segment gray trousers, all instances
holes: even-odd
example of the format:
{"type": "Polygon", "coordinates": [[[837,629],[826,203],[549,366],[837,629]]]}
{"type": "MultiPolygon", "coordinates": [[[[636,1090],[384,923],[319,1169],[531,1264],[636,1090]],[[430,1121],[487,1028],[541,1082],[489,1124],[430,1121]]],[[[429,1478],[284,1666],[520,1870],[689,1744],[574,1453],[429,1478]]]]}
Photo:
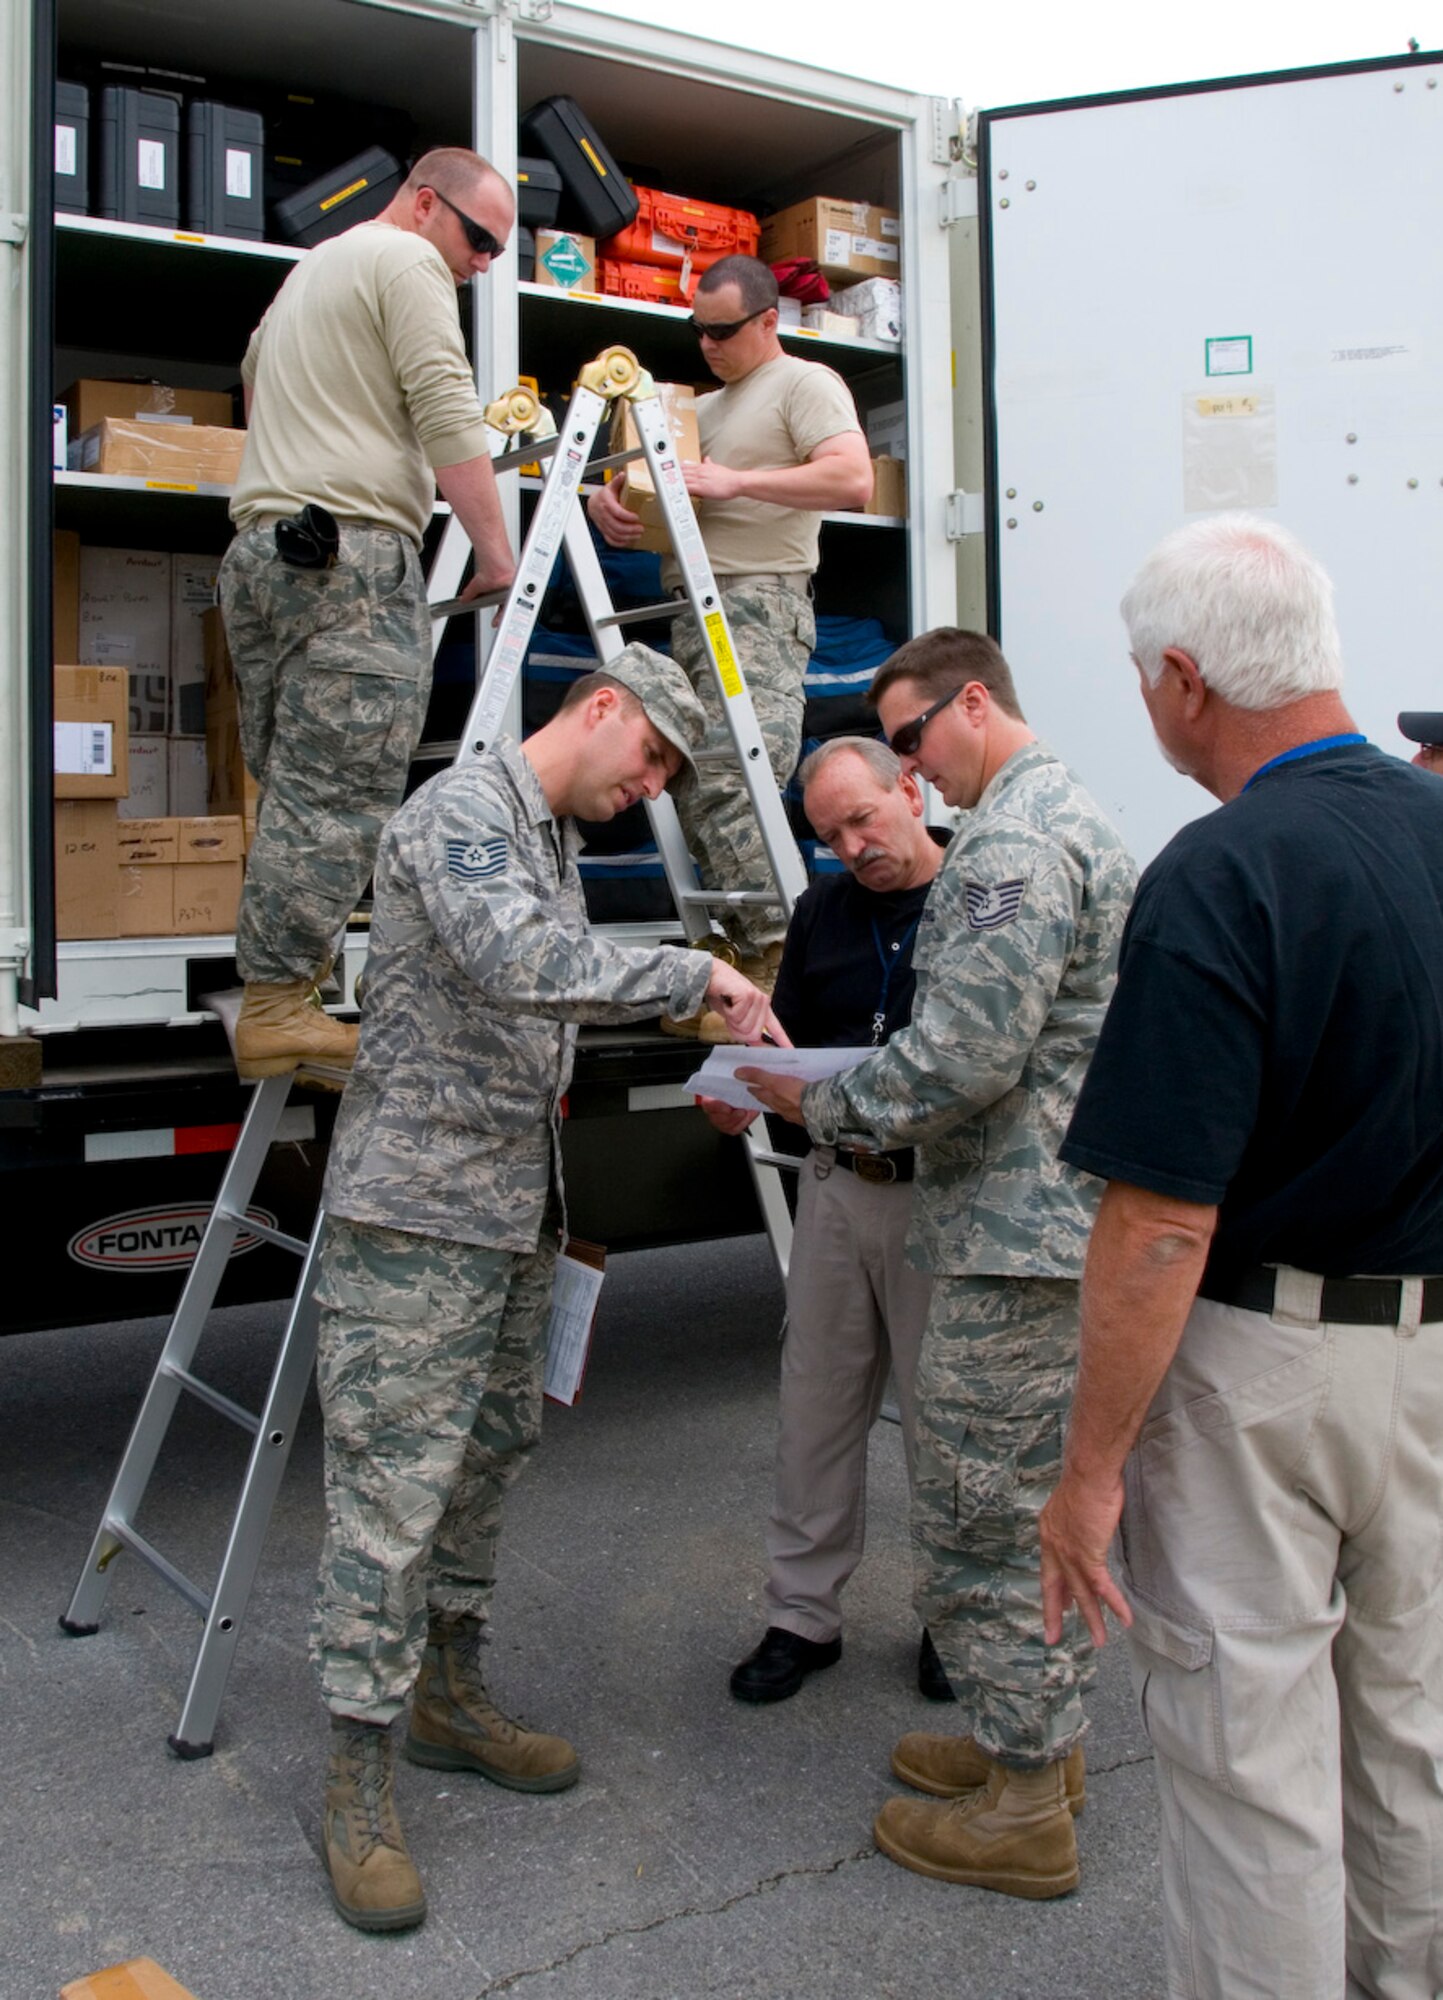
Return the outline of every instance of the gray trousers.
{"type": "Polygon", "coordinates": [[[1409,1281],[1397,1327],[1319,1323],[1319,1279],[1283,1270],[1271,1317],[1198,1299],[1128,1465],[1122,1539],[1135,1622],[1129,1635],[1142,1718],[1155,1751],[1164,1830],[1163,1871],[1170,2000],[1433,2000],[1443,1989],[1443,1323],[1418,1325],[1418,1281],[1409,1281]]]}
{"type": "Polygon", "coordinates": [[[910,1480],[915,1430],[914,1377],[932,1281],[906,1261],[912,1184],[871,1185],[829,1162],[826,1151],[803,1161],[787,1291],[788,1325],[782,1356],[774,1506],[766,1537],[769,1567],[765,1597],[769,1623],[818,1642],[835,1637],[841,1626],[840,1594],[864,1551],[867,1436],[879,1410],[890,1368],[895,1380],[910,1480]]]}

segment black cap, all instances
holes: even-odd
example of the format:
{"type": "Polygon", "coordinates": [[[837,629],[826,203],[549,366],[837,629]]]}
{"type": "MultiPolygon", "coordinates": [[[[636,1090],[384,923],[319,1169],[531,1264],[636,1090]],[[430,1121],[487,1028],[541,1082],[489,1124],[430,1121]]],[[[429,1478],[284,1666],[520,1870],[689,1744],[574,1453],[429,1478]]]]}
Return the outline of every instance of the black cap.
{"type": "Polygon", "coordinates": [[[1423,745],[1443,746],[1443,712],[1410,711],[1400,713],[1397,719],[1398,730],[1409,740],[1423,745]]]}

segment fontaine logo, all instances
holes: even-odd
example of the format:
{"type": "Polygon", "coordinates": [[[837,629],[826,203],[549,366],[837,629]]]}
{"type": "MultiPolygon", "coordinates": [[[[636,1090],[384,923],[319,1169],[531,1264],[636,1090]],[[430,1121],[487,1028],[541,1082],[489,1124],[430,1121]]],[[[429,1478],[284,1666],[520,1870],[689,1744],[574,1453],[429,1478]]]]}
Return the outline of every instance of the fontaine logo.
{"type": "MultiPolygon", "coordinates": [[[[199,1247],[212,1208],[203,1204],[183,1204],[140,1209],[112,1215],[81,1230],[68,1242],[68,1255],[79,1264],[109,1272],[148,1273],[184,1269],[191,1264],[199,1247]]],[[[263,1238],[241,1227],[230,1255],[236,1256],[257,1248],[263,1238]]],[[[253,1206],[246,1211],[248,1219],[274,1229],[278,1220],[272,1212],[253,1206]]]]}

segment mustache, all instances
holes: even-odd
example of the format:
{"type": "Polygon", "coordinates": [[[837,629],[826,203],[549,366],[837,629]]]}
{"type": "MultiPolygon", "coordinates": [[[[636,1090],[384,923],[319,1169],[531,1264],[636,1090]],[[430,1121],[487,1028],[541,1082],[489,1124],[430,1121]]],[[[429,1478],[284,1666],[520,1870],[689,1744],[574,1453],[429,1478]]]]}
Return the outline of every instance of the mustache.
{"type": "Polygon", "coordinates": [[[853,864],[854,872],[859,871],[877,860],[888,858],[888,852],[885,848],[878,846],[870,846],[862,851],[853,864]]]}

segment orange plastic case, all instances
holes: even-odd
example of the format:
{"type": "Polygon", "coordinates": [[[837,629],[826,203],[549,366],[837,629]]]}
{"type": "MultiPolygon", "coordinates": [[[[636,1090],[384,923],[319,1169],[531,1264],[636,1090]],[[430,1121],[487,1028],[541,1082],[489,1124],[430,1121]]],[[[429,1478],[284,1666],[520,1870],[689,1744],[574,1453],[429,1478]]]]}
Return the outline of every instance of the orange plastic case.
{"type": "Polygon", "coordinates": [[[737,253],[756,256],[760,239],[760,225],[755,215],[736,208],[675,195],[638,185],[633,188],[640,205],[635,222],[600,245],[601,253],[611,259],[678,270],[689,264],[692,271],[700,273],[724,256],[737,253]]]}
{"type": "Polygon", "coordinates": [[[682,309],[689,307],[701,275],[700,269],[694,269],[684,284],[682,271],[598,256],[597,268],[599,289],[604,294],[672,305],[682,309]]]}

